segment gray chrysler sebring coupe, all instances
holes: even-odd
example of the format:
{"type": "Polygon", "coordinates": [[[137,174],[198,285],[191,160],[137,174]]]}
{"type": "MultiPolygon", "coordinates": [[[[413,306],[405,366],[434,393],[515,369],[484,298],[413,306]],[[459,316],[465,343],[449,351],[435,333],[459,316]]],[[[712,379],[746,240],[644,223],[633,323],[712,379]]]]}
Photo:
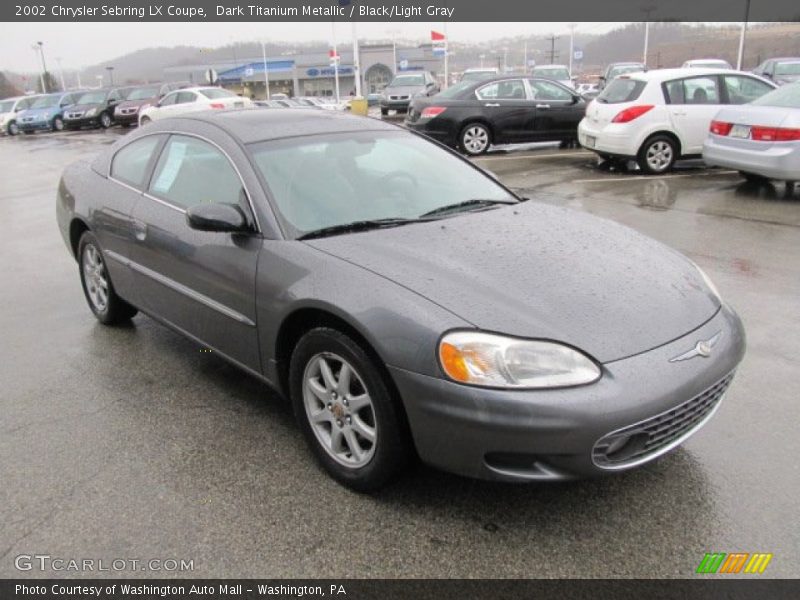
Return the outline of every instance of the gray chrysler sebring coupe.
{"type": "Polygon", "coordinates": [[[321,111],[248,109],[199,113],[158,121],[122,138],[92,162],[72,165],[64,172],[57,194],[57,219],[66,244],[75,257],[88,305],[101,324],[113,325],[142,312],[196,341],[279,390],[291,400],[301,429],[321,465],[337,480],[358,490],[377,489],[417,457],[430,465],[468,476],[511,481],[552,481],[627,470],[659,457],[684,441],[712,417],[729,385],[746,346],[742,324],[702,271],[684,256],[623,226],[585,214],[520,198],[461,156],[416,134],[377,120],[321,111]]]}

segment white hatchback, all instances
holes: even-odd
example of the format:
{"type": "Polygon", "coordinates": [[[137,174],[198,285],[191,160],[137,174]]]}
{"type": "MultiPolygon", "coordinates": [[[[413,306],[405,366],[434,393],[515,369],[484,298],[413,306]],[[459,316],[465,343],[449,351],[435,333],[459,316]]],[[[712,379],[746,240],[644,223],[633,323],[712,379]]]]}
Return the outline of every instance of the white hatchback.
{"type": "Polygon", "coordinates": [[[216,87],[194,87],[176,90],[167,94],[156,104],[149,106],[142,107],[139,112],[139,126],[143,125],[151,121],[196,111],[212,109],[228,109],[241,108],[253,106],[251,101],[222,88],[216,87]]]}
{"type": "Polygon", "coordinates": [[[652,174],[668,172],[678,158],[699,157],[712,120],[721,107],[731,104],[741,104],[752,101],[775,88],[774,83],[749,73],[719,69],[688,68],[684,69],[667,69],[621,75],[608,84],[605,88],[587,107],[586,113],[578,128],[579,141],[582,146],[595,152],[604,159],[634,159],[643,172],[652,174]]]}

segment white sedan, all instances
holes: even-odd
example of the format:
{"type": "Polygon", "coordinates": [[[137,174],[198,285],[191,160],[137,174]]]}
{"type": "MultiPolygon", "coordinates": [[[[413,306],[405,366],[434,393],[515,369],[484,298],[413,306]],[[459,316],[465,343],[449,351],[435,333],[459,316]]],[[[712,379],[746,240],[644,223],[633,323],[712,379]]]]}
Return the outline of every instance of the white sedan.
{"type": "Polygon", "coordinates": [[[650,174],[664,173],[670,170],[678,158],[700,157],[711,120],[723,106],[753,101],[776,87],[774,83],[749,73],[718,69],[689,68],[685,69],[667,69],[621,75],[608,84],[597,98],[588,105],[585,115],[578,128],[579,143],[605,159],[635,160],[643,172],[650,174]]]}
{"type": "Polygon", "coordinates": [[[174,91],[166,95],[156,104],[144,107],[139,111],[139,126],[144,125],[151,121],[197,111],[212,109],[228,109],[241,108],[253,106],[252,102],[229,91],[218,87],[194,87],[174,91]]]}
{"type": "Polygon", "coordinates": [[[777,179],[791,182],[800,181],[800,82],[786,85],[762,97],[747,105],[723,108],[711,123],[710,132],[704,145],[703,158],[708,165],[739,170],[743,177],[751,181],[761,179],[777,179]]]}

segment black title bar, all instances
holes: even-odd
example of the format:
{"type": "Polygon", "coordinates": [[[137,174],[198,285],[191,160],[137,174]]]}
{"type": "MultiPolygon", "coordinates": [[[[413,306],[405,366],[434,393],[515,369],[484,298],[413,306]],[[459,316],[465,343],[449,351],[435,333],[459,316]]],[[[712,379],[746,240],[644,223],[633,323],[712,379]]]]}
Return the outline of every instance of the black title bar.
{"type": "Polygon", "coordinates": [[[65,0],[61,1],[3,0],[0,4],[0,21],[15,22],[134,22],[138,21],[229,22],[255,21],[260,22],[368,21],[379,22],[572,22],[603,22],[658,21],[715,22],[768,21],[800,21],[800,3],[795,0],[672,0],[668,2],[653,2],[649,0],[469,0],[175,0],[158,1],[138,0],[65,0]]]}

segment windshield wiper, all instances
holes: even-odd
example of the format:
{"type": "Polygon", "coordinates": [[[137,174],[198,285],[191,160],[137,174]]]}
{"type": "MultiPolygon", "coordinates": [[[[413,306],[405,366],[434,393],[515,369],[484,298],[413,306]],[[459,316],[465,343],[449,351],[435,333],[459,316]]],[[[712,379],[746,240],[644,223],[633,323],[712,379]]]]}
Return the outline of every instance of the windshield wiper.
{"type": "Polygon", "coordinates": [[[442,206],[420,215],[420,218],[425,218],[447,214],[461,212],[483,209],[496,204],[516,204],[513,202],[498,200],[474,199],[464,201],[442,206]]]}
{"type": "Polygon", "coordinates": [[[411,219],[396,217],[388,218],[366,220],[362,220],[320,228],[303,234],[295,239],[302,240],[323,237],[345,233],[364,231],[383,228],[394,227],[421,221],[418,219],[411,219]]]}

